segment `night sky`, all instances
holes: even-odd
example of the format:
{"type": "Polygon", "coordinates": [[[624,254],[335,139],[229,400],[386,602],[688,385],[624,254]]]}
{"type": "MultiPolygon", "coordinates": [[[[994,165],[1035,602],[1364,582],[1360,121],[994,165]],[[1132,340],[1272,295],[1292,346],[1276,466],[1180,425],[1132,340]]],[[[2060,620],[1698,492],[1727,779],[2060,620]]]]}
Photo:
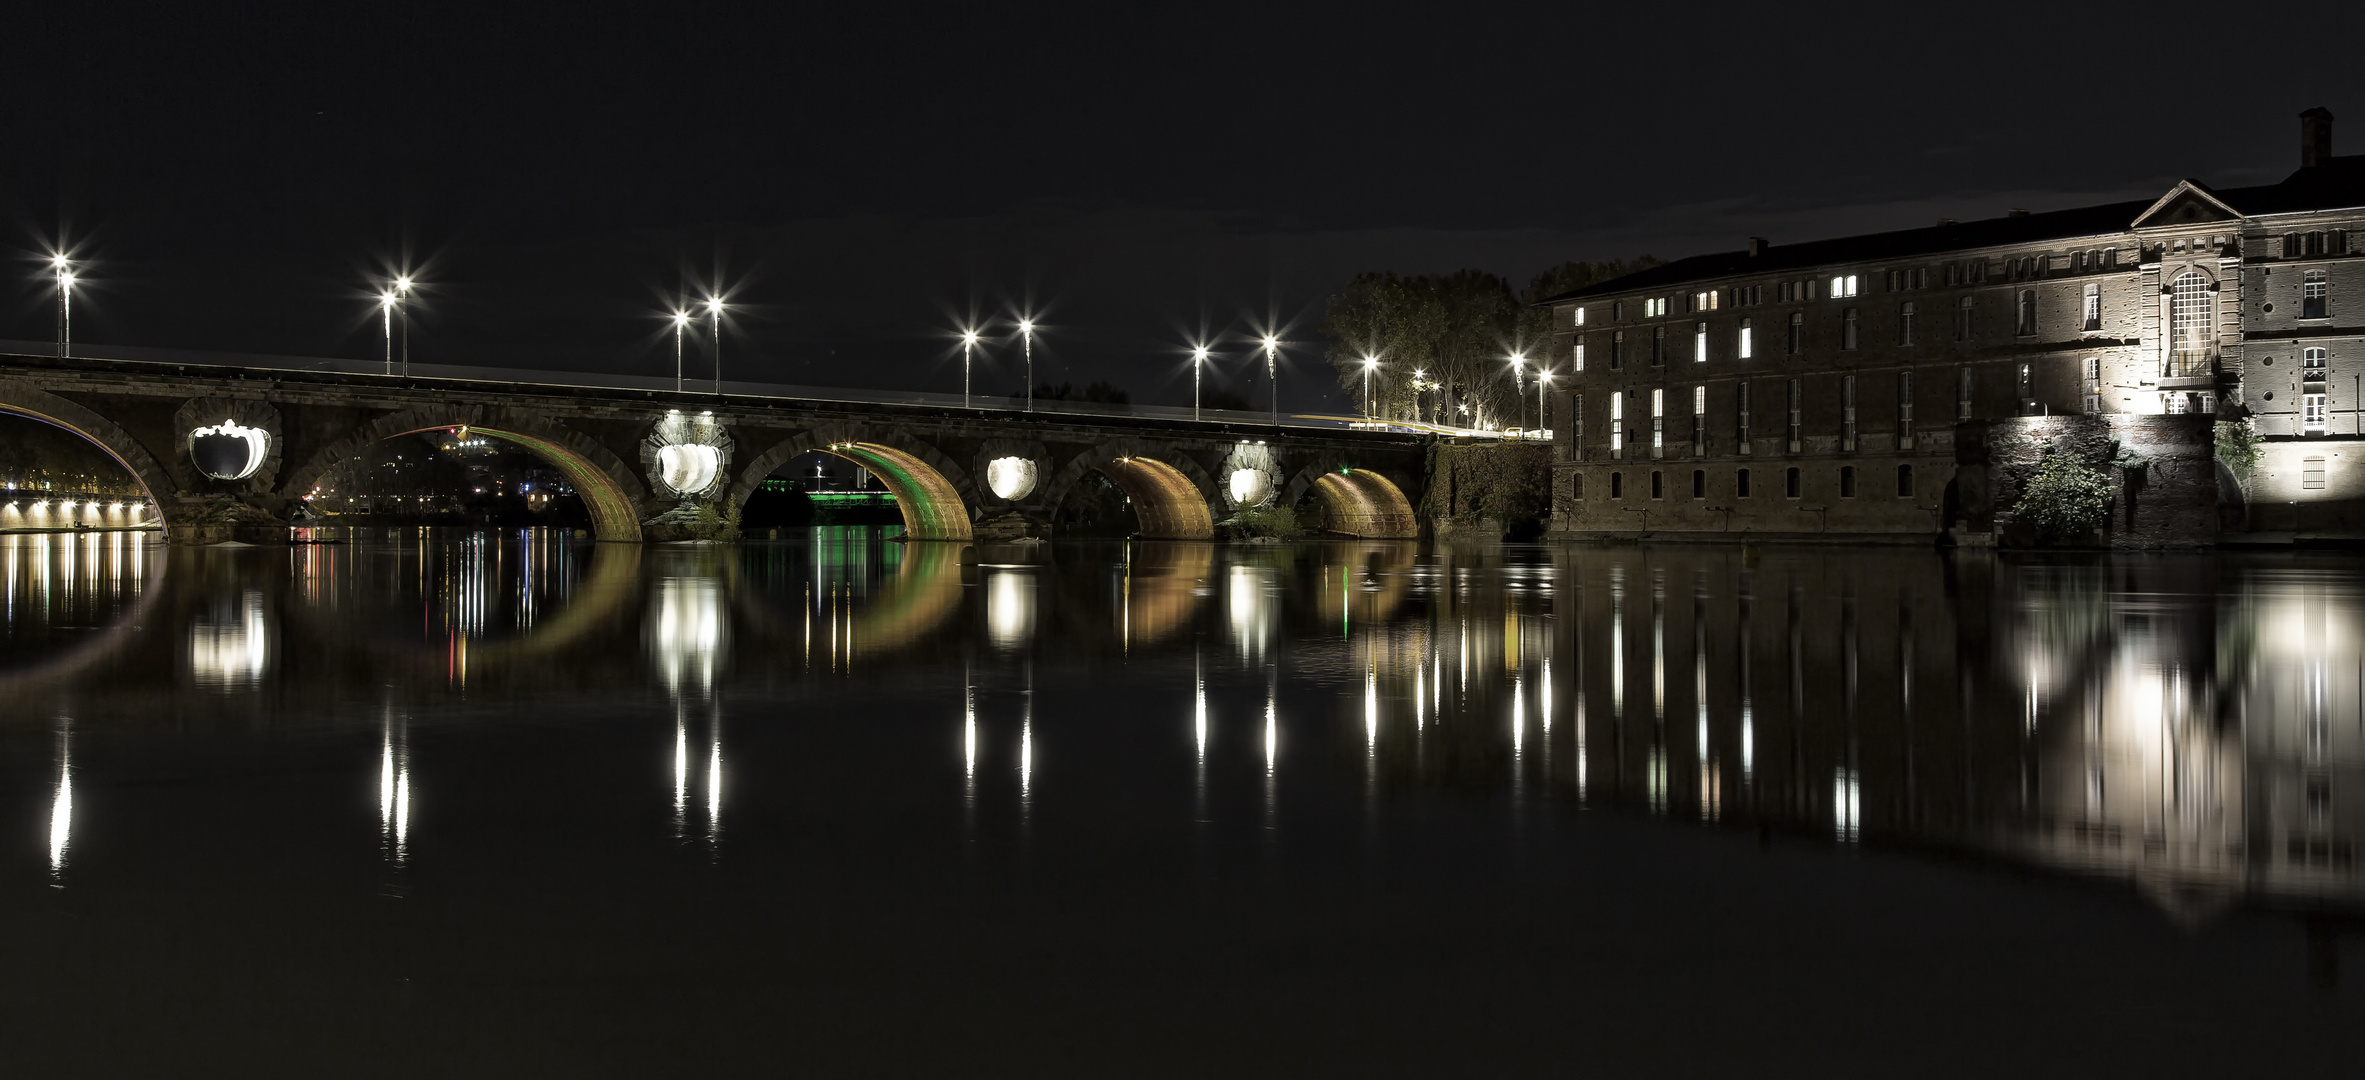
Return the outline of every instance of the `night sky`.
{"type": "MultiPolygon", "coordinates": [[[[53,331],[45,257],[62,239],[83,267],[75,336],[86,343],[369,358],[381,349],[371,295],[406,260],[422,283],[412,354],[419,361],[659,374],[672,364],[664,310],[721,280],[733,309],[724,343],[731,378],[959,390],[954,327],[974,315],[1000,336],[1021,308],[1040,313],[1039,377],[1119,382],[1139,401],[1187,402],[1186,341],[1205,334],[1243,375],[1250,330],[1277,322],[1297,356],[1284,396],[1299,408],[1334,403],[1316,329],[1323,300],[1356,271],[1484,269],[1524,282],[1555,262],[1732,249],[1754,234],[1785,241],[2156,195],[2182,175],[2224,186],[2275,181],[2296,166],[2296,113],[2323,104],[2343,118],[2335,152],[2365,148],[2365,94],[2315,42],[2354,40],[2365,16],[2340,4],[2295,8],[2265,26],[2217,5],[1670,4],[1287,8],[1272,5],[1024,6],[630,4],[287,6],[221,2],[172,8],[50,4],[17,11],[0,179],[12,259],[1,337],[45,342],[53,331]]],[[[1016,344],[997,344],[981,362],[979,390],[1016,390],[1016,344]]]]}

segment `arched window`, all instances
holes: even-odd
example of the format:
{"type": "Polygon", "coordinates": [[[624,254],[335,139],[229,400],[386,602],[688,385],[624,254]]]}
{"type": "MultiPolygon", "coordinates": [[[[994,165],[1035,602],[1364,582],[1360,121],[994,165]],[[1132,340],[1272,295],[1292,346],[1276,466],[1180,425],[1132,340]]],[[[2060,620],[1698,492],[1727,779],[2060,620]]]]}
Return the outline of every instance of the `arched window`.
{"type": "Polygon", "coordinates": [[[2166,377],[2188,377],[2208,374],[2215,341],[2214,297],[2207,278],[2197,272],[2189,271],[2175,278],[2171,288],[2171,356],[2166,377]]]}
{"type": "Polygon", "coordinates": [[[2021,290],[2018,297],[2016,334],[2020,336],[2034,336],[2037,332],[2036,305],[2036,292],[2032,290],[2021,290]]]}

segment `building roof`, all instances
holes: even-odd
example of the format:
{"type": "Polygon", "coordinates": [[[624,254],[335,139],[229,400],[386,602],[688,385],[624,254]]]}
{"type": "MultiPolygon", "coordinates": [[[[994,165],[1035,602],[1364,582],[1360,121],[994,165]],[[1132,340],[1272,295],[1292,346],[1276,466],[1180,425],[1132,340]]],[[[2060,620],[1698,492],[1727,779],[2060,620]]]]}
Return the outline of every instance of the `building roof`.
{"type": "MultiPolygon", "coordinates": [[[[1549,297],[1544,304],[1723,278],[1774,273],[1824,265],[1920,257],[1981,248],[2124,233],[2140,218],[2171,200],[2122,202],[1785,245],[1766,245],[1757,256],[1743,250],[1693,256],[1549,297]]],[[[2365,155],[2330,158],[2322,164],[2301,169],[2277,184],[2216,191],[2189,180],[2170,191],[2196,190],[2248,216],[2365,206],[2365,155]]]]}

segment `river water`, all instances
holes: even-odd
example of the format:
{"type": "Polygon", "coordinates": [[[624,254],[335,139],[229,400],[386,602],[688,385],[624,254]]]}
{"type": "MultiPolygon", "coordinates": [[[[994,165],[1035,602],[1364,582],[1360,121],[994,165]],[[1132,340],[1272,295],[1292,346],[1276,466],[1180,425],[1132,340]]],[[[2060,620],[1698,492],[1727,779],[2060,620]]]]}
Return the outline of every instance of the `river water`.
{"type": "Polygon", "coordinates": [[[934,1074],[960,1070],[1094,1074],[1845,1071],[2234,1073],[2353,1060],[2364,1047],[2365,597],[2353,555],[2223,555],[2037,558],[1878,549],[1105,543],[974,549],[890,541],[893,530],[833,529],[745,547],[592,545],[562,533],[375,530],[297,547],[167,549],[138,534],[1,536],[0,1029],[18,1075],[934,1074]]]}

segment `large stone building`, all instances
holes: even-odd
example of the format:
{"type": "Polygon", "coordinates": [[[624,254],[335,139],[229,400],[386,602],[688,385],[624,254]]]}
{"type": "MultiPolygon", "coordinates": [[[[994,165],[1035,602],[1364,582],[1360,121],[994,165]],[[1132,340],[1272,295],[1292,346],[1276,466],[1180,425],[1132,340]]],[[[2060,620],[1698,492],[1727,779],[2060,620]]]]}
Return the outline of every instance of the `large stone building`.
{"type": "Polygon", "coordinates": [[[1552,298],[1560,401],[1552,531],[1558,537],[1676,533],[1924,538],[1946,531],[1984,543],[2010,514],[1990,501],[1990,464],[2043,437],[2082,428],[2160,464],[2124,470],[2125,482],[2187,512],[2137,517],[2131,491],[2111,529],[2114,543],[2208,543],[2218,528],[2365,533],[2365,478],[2342,467],[2364,453],[2365,235],[2365,156],[2333,157],[2330,113],[2318,108],[2301,115],[2300,168],[2279,184],[2220,190],[2186,179],[2159,198],[1790,245],[1752,240],[1745,250],[1695,256],[1552,298]],[[2246,420],[2266,442],[2255,474],[2245,486],[2218,477],[2209,457],[2212,421],[2246,420]],[[2188,512],[2222,498],[2219,513],[2188,512]]]}

